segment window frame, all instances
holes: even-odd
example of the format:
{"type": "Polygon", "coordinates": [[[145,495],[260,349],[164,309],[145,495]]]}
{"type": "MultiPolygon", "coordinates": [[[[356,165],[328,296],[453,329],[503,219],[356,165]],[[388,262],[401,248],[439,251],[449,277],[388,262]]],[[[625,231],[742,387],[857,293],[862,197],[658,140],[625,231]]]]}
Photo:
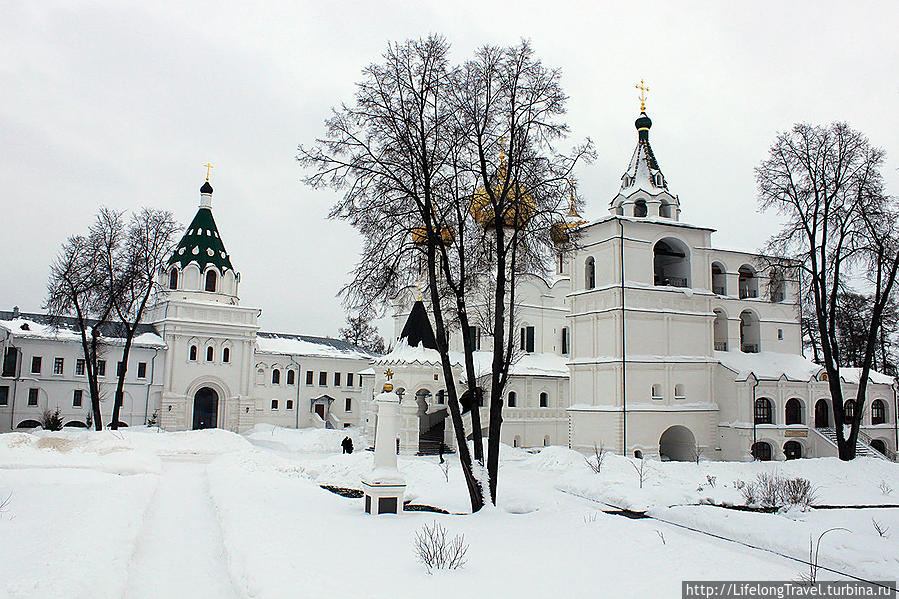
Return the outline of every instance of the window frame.
{"type": "Polygon", "coordinates": [[[53,368],[53,376],[61,376],[64,374],[65,366],[65,361],[64,357],[60,357],[56,356],[58,357],[54,357],[53,368]]]}
{"type": "Polygon", "coordinates": [[[39,406],[39,388],[32,387],[28,389],[27,407],[35,407],[39,406]]]}
{"type": "Polygon", "coordinates": [[[79,408],[83,407],[83,389],[75,389],[73,391],[72,408],[79,408]]]}
{"type": "Polygon", "coordinates": [[[30,374],[41,374],[42,366],[42,356],[32,356],[30,374]]]}
{"type": "Polygon", "coordinates": [[[137,378],[142,380],[147,378],[147,362],[138,362],[136,374],[137,378]]]}

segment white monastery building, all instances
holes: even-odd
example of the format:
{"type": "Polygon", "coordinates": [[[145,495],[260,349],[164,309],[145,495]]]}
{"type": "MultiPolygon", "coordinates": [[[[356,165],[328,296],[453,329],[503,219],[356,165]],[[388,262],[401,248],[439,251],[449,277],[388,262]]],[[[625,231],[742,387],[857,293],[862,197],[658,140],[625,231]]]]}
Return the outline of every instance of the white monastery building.
{"type": "MultiPolygon", "coordinates": [[[[802,356],[798,283],[762,256],[713,247],[713,229],[681,222],[681,200],[671,192],[649,144],[650,118],[642,111],[636,122],[638,142],[606,217],[587,223],[573,211],[566,226],[580,231],[575,250],[560,245],[556,272],[530,274],[518,285],[519,350],[511,367],[503,414],[503,440],[516,447],[563,445],[589,453],[597,446],[624,454],[663,459],[783,459],[837,455],[825,369],[802,356]]],[[[442,370],[426,308],[411,289],[397,304],[395,346],[386,356],[375,356],[337,339],[258,331],[260,309],[239,305],[240,281],[212,216],[212,188],[208,181],[201,188],[200,207],[159,278],[163,290],[133,345],[121,423],[132,427],[154,423],[169,431],[216,427],[242,432],[261,422],[286,427],[363,427],[370,442],[375,438],[374,391],[383,387],[388,368],[399,403],[398,445],[402,453],[452,451],[455,442],[448,416],[442,370]]],[[[38,426],[43,409],[59,407],[68,426],[86,426],[90,403],[78,333],[68,326],[51,327],[45,315],[0,311],[0,339],[4,357],[0,383],[0,431],[38,426]]],[[[896,385],[889,376],[871,373],[858,454],[894,458],[898,446],[896,385]]],[[[108,419],[121,347],[113,327],[104,332],[103,415],[108,419]]],[[[859,372],[846,367],[841,374],[847,397],[854,397],[859,372]]],[[[468,331],[477,348],[490,346],[490,339],[475,327],[468,331]]],[[[478,350],[475,367],[487,373],[491,356],[478,350]]],[[[450,340],[461,364],[462,331],[450,340]]],[[[487,427],[488,411],[480,407],[482,426],[487,427]]],[[[463,416],[471,436],[469,410],[463,416]]]]}

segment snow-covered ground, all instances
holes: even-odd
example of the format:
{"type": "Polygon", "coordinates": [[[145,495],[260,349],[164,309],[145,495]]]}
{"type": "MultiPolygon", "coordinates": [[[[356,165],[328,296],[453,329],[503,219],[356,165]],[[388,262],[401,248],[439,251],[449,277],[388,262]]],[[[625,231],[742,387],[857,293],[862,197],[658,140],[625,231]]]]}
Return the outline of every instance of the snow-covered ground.
{"type": "MultiPolygon", "coordinates": [[[[642,490],[631,460],[608,454],[599,475],[590,470],[581,455],[557,446],[535,453],[503,446],[499,506],[471,516],[457,458],[448,455],[449,470],[442,469],[436,457],[401,457],[398,462],[408,481],[407,500],[448,510],[450,515],[421,512],[375,517],[363,515],[361,500],[345,498],[319,488],[323,484],[356,488],[371,464],[371,452],[340,453],[340,441],[349,433],[358,449],[364,445],[358,431],[292,430],[260,426],[243,437],[219,430],[173,433],[144,429],[110,432],[11,433],[0,435],[0,502],[9,499],[0,510],[0,597],[346,597],[451,597],[461,593],[500,597],[592,596],[625,597],[680,597],[681,579],[791,580],[808,569],[785,556],[807,559],[809,538],[833,526],[848,529],[829,533],[821,543],[820,564],[867,579],[895,579],[899,570],[899,508],[788,510],[782,513],[740,512],[713,505],[743,503],[735,481],[751,481],[760,470],[808,478],[815,485],[819,503],[834,505],[899,504],[899,465],[866,459],[847,464],[834,459],[802,460],[775,464],[650,462],[642,490]],[[468,544],[467,563],[461,570],[428,574],[413,554],[413,537],[421,525],[438,520],[452,535],[463,533],[468,544]],[[648,512],[649,518],[635,520],[603,512],[612,506],[648,512]],[[873,522],[887,532],[880,537],[873,522]]],[[[826,572],[822,579],[842,578],[826,572]]]]}

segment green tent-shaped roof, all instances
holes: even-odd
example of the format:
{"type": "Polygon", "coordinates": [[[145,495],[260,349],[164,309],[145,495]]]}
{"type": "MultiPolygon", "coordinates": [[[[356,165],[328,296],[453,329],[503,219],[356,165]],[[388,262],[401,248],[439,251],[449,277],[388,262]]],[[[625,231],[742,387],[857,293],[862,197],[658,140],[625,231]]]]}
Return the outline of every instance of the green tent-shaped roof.
{"type": "MultiPolygon", "coordinates": [[[[202,205],[198,211],[168,262],[169,265],[177,264],[182,268],[195,261],[202,273],[210,264],[216,266],[222,274],[227,270],[234,270],[229,255],[225,249],[209,206],[202,205]]],[[[201,191],[211,196],[211,187],[207,182],[201,191]]]]}

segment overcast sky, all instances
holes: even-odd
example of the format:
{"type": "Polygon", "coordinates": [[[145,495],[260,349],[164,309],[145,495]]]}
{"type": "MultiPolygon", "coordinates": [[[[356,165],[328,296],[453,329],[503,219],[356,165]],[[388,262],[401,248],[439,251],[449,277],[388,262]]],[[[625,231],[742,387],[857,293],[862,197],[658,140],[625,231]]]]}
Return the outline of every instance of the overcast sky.
{"type": "Polygon", "coordinates": [[[303,187],[295,147],[320,135],[330,107],[350,99],[363,66],[378,60],[387,43],[437,32],[446,35],[460,61],[482,44],[511,44],[528,37],[544,64],[561,68],[573,140],[591,137],[599,149],[598,161],[578,171],[589,218],[605,215],[636,142],[633,122],[639,109],[635,84],[643,78],[651,89],[646,109],[653,120],[651,143],[673,193],[680,195],[683,221],[717,228],[716,247],[756,250],[777,225],[774,216],[757,212],[753,173],[776,135],[798,121],[821,123],[844,119],[887,150],[887,189],[899,194],[899,4],[895,2],[509,2],[471,1],[403,2],[64,2],[5,0],[0,5],[0,309],[40,310],[49,264],[63,239],[85,229],[99,205],[131,210],[146,205],[169,209],[186,225],[195,213],[206,161],[213,162],[214,214],[241,281],[241,303],[263,308],[262,326],[268,330],[335,335],[345,316],[335,296],[357,259],[360,240],[346,224],[325,219],[335,194],[303,187]]]}

